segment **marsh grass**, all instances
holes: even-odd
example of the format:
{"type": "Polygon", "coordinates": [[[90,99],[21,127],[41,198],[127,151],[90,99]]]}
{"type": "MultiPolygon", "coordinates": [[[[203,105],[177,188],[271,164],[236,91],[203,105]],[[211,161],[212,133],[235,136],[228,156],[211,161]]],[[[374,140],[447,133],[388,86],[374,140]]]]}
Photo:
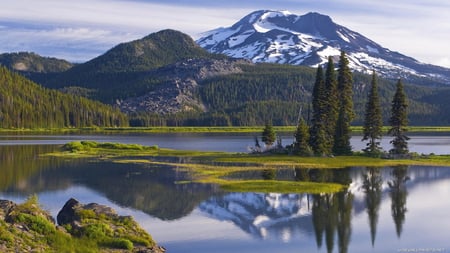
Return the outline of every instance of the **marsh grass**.
{"type": "Polygon", "coordinates": [[[243,180],[241,181],[233,181],[221,184],[222,189],[233,192],[249,192],[272,193],[274,192],[279,193],[309,193],[313,194],[324,193],[332,193],[341,191],[346,188],[344,185],[333,183],[325,183],[305,182],[283,181],[259,180],[243,180]]]}
{"type": "Polygon", "coordinates": [[[70,157],[84,157],[89,156],[101,159],[108,159],[114,162],[123,163],[140,163],[166,165],[173,166],[180,170],[186,170],[193,179],[181,181],[177,183],[189,183],[194,182],[201,183],[216,184],[229,191],[298,193],[303,192],[317,193],[322,192],[335,192],[343,189],[343,185],[328,183],[299,182],[272,180],[268,181],[258,180],[249,180],[241,181],[225,177],[232,173],[242,171],[254,171],[272,169],[282,166],[291,166],[296,168],[319,169],[335,169],[351,167],[379,167],[405,165],[427,165],[450,166],[450,155],[442,155],[416,156],[411,159],[390,159],[374,158],[361,155],[329,157],[304,157],[282,154],[252,154],[217,152],[209,152],[161,149],[156,146],[149,147],[132,144],[98,143],[94,142],[74,142],[64,145],[64,151],[55,155],[70,157]],[[168,161],[178,158],[180,162],[164,162],[162,158],[167,158],[168,161]],[[160,161],[154,161],[154,157],[158,157],[160,161]]]}
{"type": "Polygon", "coordinates": [[[294,166],[302,168],[323,168],[321,169],[332,168],[359,167],[364,166],[374,167],[404,165],[432,165],[427,162],[439,161],[443,165],[446,160],[449,166],[450,164],[450,159],[441,158],[437,159],[424,158],[410,159],[389,159],[375,158],[363,156],[348,156],[326,157],[304,157],[289,155],[254,155],[248,154],[246,155],[240,155],[225,157],[219,157],[214,160],[219,162],[232,163],[254,163],[262,165],[283,166],[294,166]]]}

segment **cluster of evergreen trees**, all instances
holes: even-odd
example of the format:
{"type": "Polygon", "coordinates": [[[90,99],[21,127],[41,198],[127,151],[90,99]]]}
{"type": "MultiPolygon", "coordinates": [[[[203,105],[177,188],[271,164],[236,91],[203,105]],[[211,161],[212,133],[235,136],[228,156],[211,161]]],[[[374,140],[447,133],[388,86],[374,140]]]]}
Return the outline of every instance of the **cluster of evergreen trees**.
{"type": "MultiPolygon", "coordinates": [[[[130,124],[134,126],[260,126],[265,124],[267,119],[271,119],[273,125],[279,126],[294,125],[298,124],[298,114],[299,108],[304,108],[302,115],[306,121],[309,117],[307,108],[311,106],[312,95],[316,76],[316,70],[312,68],[286,65],[263,64],[241,66],[244,72],[205,79],[199,84],[195,97],[207,108],[207,112],[197,111],[192,111],[166,115],[159,115],[141,112],[130,115],[131,120],[130,124]]],[[[445,103],[441,102],[450,94],[450,88],[433,88],[408,84],[404,86],[408,99],[409,122],[414,125],[432,125],[439,124],[448,125],[448,114],[450,110],[444,109],[445,103]],[[432,104],[437,102],[439,106],[432,104]]],[[[370,92],[371,75],[354,72],[352,76],[353,82],[353,93],[354,117],[351,125],[363,125],[365,116],[365,106],[368,100],[367,93],[370,92]]],[[[382,118],[386,125],[389,121],[391,112],[390,107],[396,88],[396,82],[380,78],[377,79],[379,90],[382,118]]],[[[326,65],[322,71],[326,75],[326,65]]],[[[334,75],[339,74],[334,69],[334,75]]]]}
{"type": "MultiPolygon", "coordinates": [[[[342,51],[340,56],[338,70],[336,75],[333,60],[330,56],[326,67],[325,76],[321,65],[317,69],[316,78],[312,95],[312,116],[309,127],[302,117],[300,120],[295,135],[295,141],[293,145],[293,152],[300,155],[311,155],[312,153],[318,155],[348,155],[352,154],[352,148],[350,144],[351,131],[350,128],[351,123],[355,116],[353,108],[353,83],[351,70],[348,66],[348,61],[344,52],[342,51]]],[[[373,73],[372,80],[365,111],[363,141],[368,141],[367,148],[363,151],[370,155],[379,156],[382,152],[380,145],[380,140],[382,136],[382,129],[383,123],[376,74],[373,73]]],[[[392,103],[391,116],[389,120],[391,127],[388,133],[395,137],[391,142],[394,148],[389,151],[394,154],[404,154],[408,153],[408,148],[407,141],[409,138],[405,135],[407,123],[407,104],[402,82],[398,80],[397,87],[392,103]]]]}
{"type": "Polygon", "coordinates": [[[104,104],[81,97],[64,94],[58,91],[44,88],[38,85],[18,74],[13,73],[4,67],[0,67],[0,128],[47,128],[70,127],[111,126],[128,126],[128,121],[127,116],[118,110],[104,104]]]}

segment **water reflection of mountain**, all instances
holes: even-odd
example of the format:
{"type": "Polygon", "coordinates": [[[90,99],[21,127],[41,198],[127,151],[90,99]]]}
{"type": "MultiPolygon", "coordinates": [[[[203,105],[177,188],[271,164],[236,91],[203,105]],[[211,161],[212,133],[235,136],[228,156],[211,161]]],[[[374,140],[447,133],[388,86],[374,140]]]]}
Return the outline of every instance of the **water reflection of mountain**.
{"type": "Polygon", "coordinates": [[[287,239],[297,233],[312,232],[313,228],[309,215],[310,211],[308,195],[304,194],[273,194],[251,193],[233,193],[225,195],[213,197],[201,203],[199,207],[202,211],[207,213],[212,217],[221,220],[231,221],[238,226],[244,231],[258,238],[282,237],[283,239],[287,239]]]}
{"type": "MultiPolygon", "coordinates": [[[[167,166],[125,164],[102,162],[88,162],[84,160],[71,159],[70,161],[60,161],[52,165],[46,164],[38,167],[18,180],[7,184],[3,188],[4,192],[27,196],[31,194],[47,191],[63,190],[73,186],[80,185],[85,186],[102,194],[112,201],[122,206],[140,210],[152,216],[165,220],[177,219],[188,215],[199,203],[208,198],[216,191],[216,187],[203,184],[177,184],[176,182],[188,179],[186,172],[167,166]]],[[[26,168],[27,164],[20,165],[26,168]]],[[[5,166],[2,170],[8,170],[5,166]]]]}
{"type": "Polygon", "coordinates": [[[351,179],[347,193],[311,195],[305,194],[282,194],[232,193],[221,196],[215,196],[201,203],[199,209],[212,218],[223,221],[230,221],[247,233],[256,238],[268,239],[281,238],[285,241],[299,234],[311,234],[315,235],[318,248],[326,245],[328,252],[332,252],[333,246],[339,246],[339,252],[346,252],[351,235],[351,216],[360,215],[367,215],[371,232],[372,244],[376,244],[376,228],[378,220],[378,210],[382,201],[389,201],[391,205],[392,221],[395,225],[397,236],[401,236],[402,226],[407,220],[407,211],[406,207],[408,192],[412,192],[415,188],[423,184],[428,184],[450,178],[450,169],[445,168],[412,166],[412,167],[401,166],[392,168],[379,169],[367,168],[355,168],[346,171],[351,179]]]}

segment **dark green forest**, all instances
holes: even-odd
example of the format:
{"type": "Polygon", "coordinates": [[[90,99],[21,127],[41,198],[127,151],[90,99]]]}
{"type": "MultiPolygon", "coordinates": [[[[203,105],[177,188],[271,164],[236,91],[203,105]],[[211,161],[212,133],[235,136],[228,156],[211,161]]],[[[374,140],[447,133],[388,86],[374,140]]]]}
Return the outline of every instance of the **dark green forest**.
{"type": "MultiPolygon", "coordinates": [[[[311,101],[312,89],[315,78],[315,69],[307,67],[273,64],[242,65],[243,73],[219,76],[202,81],[197,89],[196,96],[207,108],[207,112],[186,112],[170,115],[155,115],[142,112],[130,115],[131,119],[130,124],[134,126],[187,126],[191,125],[208,126],[246,126],[263,125],[270,119],[274,125],[296,125],[300,115],[307,120],[311,118],[311,101]]],[[[450,125],[450,105],[446,100],[450,95],[450,87],[432,87],[405,83],[405,91],[407,95],[409,104],[408,113],[410,125],[450,125]]],[[[353,102],[356,115],[351,125],[362,125],[367,97],[370,89],[371,75],[353,72],[353,102]]],[[[378,83],[381,108],[384,124],[387,125],[390,115],[391,101],[395,91],[395,81],[379,78],[378,83]]]]}
{"type": "Polygon", "coordinates": [[[4,67],[0,67],[0,128],[49,128],[72,127],[111,126],[128,126],[128,120],[126,116],[118,110],[104,104],[81,97],[65,94],[58,91],[44,88],[36,84],[22,76],[9,70],[4,67]]]}
{"type": "MultiPolygon", "coordinates": [[[[78,111],[78,104],[90,102],[74,102],[74,97],[82,96],[115,106],[119,101],[135,98],[149,93],[164,90],[169,83],[187,78],[195,79],[198,83],[194,92],[188,92],[188,96],[204,105],[204,109],[198,108],[183,111],[173,114],[158,115],[153,112],[141,111],[130,113],[129,117],[131,126],[248,126],[263,125],[269,120],[275,125],[296,125],[301,115],[307,121],[311,119],[311,102],[312,90],[315,79],[315,69],[309,67],[278,64],[265,64],[239,63],[238,67],[241,71],[196,79],[199,70],[197,66],[190,66],[186,59],[230,59],[225,56],[212,54],[199,47],[188,35],[172,30],[164,30],[147,36],[142,39],[118,45],[104,54],[85,63],[75,65],[67,70],[63,71],[64,66],[57,67],[60,72],[33,72],[33,67],[21,73],[45,87],[62,91],[72,95],[64,99],[64,105],[58,104],[52,116],[47,117],[50,111],[31,103],[16,116],[7,116],[16,114],[3,114],[4,127],[18,127],[43,125],[56,126],[117,125],[126,117],[108,107],[102,107],[99,103],[95,107],[115,113],[114,119],[95,121],[105,116],[88,115],[88,117],[76,116],[67,113],[68,108],[78,111]],[[27,117],[40,111],[45,115],[27,117]],[[29,121],[12,120],[11,118],[23,118],[29,121]]],[[[450,104],[448,100],[450,93],[450,87],[434,85],[431,80],[427,85],[412,84],[403,79],[405,91],[408,99],[408,119],[410,125],[450,125],[450,104]]],[[[363,125],[364,111],[370,87],[371,75],[353,72],[353,106],[356,115],[351,125],[363,125]]],[[[395,81],[379,78],[378,84],[383,123],[387,125],[390,113],[391,101],[395,91],[395,81]]],[[[53,66],[57,62],[45,63],[51,59],[21,55],[26,58],[35,58],[36,64],[53,66]]],[[[8,108],[8,113],[17,113],[19,109],[8,108]]],[[[86,110],[92,112],[92,106],[86,106],[86,110]]],[[[49,89],[43,93],[52,93],[49,89]]]]}
{"type": "MultiPolygon", "coordinates": [[[[315,70],[311,68],[294,66],[263,64],[253,66],[244,66],[245,73],[218,77],[204,81],[200,86],[198,90],[199,99],[209,108],[209,114],[223,115],[231,125],[263,125],[268,120],[272,120],[274,125],[295,125],[299,117],[299,112],[302,107],[302,116],[306,119],[310,119],[310,108],[312,89],[315,78],[315,70]]],[[[449,106],[446,99],[450,93],[450,88],[440,87],[431,87],[409,84],[405,84],[409,105],[409,118],[411,125],[449,125],[450,119],[449,106]]],[[[353,94],[354,108],[356,115],[352,125],[362,125],[367,95],[370,88],[371,76],[359,73],[353,73],[353,94]]],[[[389,117],[391,100],[395,91],[395,81],[380,79],[379,84],[383,121],[387,124],[389,117]]]]}

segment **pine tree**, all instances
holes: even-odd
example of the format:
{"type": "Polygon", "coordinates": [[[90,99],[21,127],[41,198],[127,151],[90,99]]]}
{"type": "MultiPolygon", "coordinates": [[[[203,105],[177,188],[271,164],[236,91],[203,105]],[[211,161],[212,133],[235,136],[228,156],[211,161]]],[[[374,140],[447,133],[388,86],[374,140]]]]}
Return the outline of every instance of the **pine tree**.
{"type": "Polygon", "coordinates": [[[372,75],[371,89],[368,96],[368,100],[366,106],[365,116],[363,130],[363,136],[362,141],[370,140],[367,144],[367,148],[363,150],[365,152],[370,155],[375,156],[379,155],[382,149],[380,146],[380,141],[382,137],[382,126],[383,124],[382,119],[381,108],[378,93],[378,86],[375,71],[372,75]]]}
{"type": "Polygon", "coordinates": [[[326,105],[326,96],[325,85],[322,68],[319,64],[317,71],[316,78],[313,90],[312,99],[312,107],[313,111],[312,116],[310,134],[310,145],[315,154],[320,155],[328,154],[326,146],[327,141],[326,136],[326,123],[325,119],[326,105]]]}
{"type": "Polygon", "coordinates": [[[390,143],[394,146],[389,152],[393,154],[406,154],[409,152],[408,147],[408,143],[409,137],[405,136],[406,128],[408,123],[407,114],[407,107],[406,96],[404,92],[403,85],[400,78],[397,83],[397,88],[392,102],[391,117],[389,121],[391,127],[388,133],[392,135],[394,138],[390,143]]]}
{"type": "Polygon", "coordinates": [[[303,118],[302,117],[299,121],[296,131],[294,135],[295,137],[295,141],[293,147],[293,153],[302,156],[308,156],[312,154],[312,151],[310,146],[309,145],[309,138],[310,138],[307,125],[303,118]]]}
{"type": "Polygon", "coordinates": [[[338,117],[338,107],[339,105],[337,83],[333,58],[330,56],[328,60],[325,77],[325,89],[326,99],[325,106],[326,138],[327,142],[326,143],[327,153],[332,154],[332,149],[334,145],[334,137],[337,119],[338,117]]]}
{"type": "Polygon", "coordinates": [[[339,63],[338,80],[339,104],[339,111],[338,118],[336,124],[336,129],[334,139],[333,153],[337,155],[348,155],[352,154],[352,148],[350,144],[350,137],[351,132],[350,128],[350,124],[354,117],[353,104],[353,95],[352,86],[353,84],[351,71],[348,65],[349,64],[348,60],[344,51],[341,51],[340,59],[339,63]]]}
{"type": "Polygon", "coordinates": [[[262,140],[266,145],[268,147],[272,146],[276,139],[276,134],[271,123],[266,123],[265,127],[262,133],[262,140]]]}

